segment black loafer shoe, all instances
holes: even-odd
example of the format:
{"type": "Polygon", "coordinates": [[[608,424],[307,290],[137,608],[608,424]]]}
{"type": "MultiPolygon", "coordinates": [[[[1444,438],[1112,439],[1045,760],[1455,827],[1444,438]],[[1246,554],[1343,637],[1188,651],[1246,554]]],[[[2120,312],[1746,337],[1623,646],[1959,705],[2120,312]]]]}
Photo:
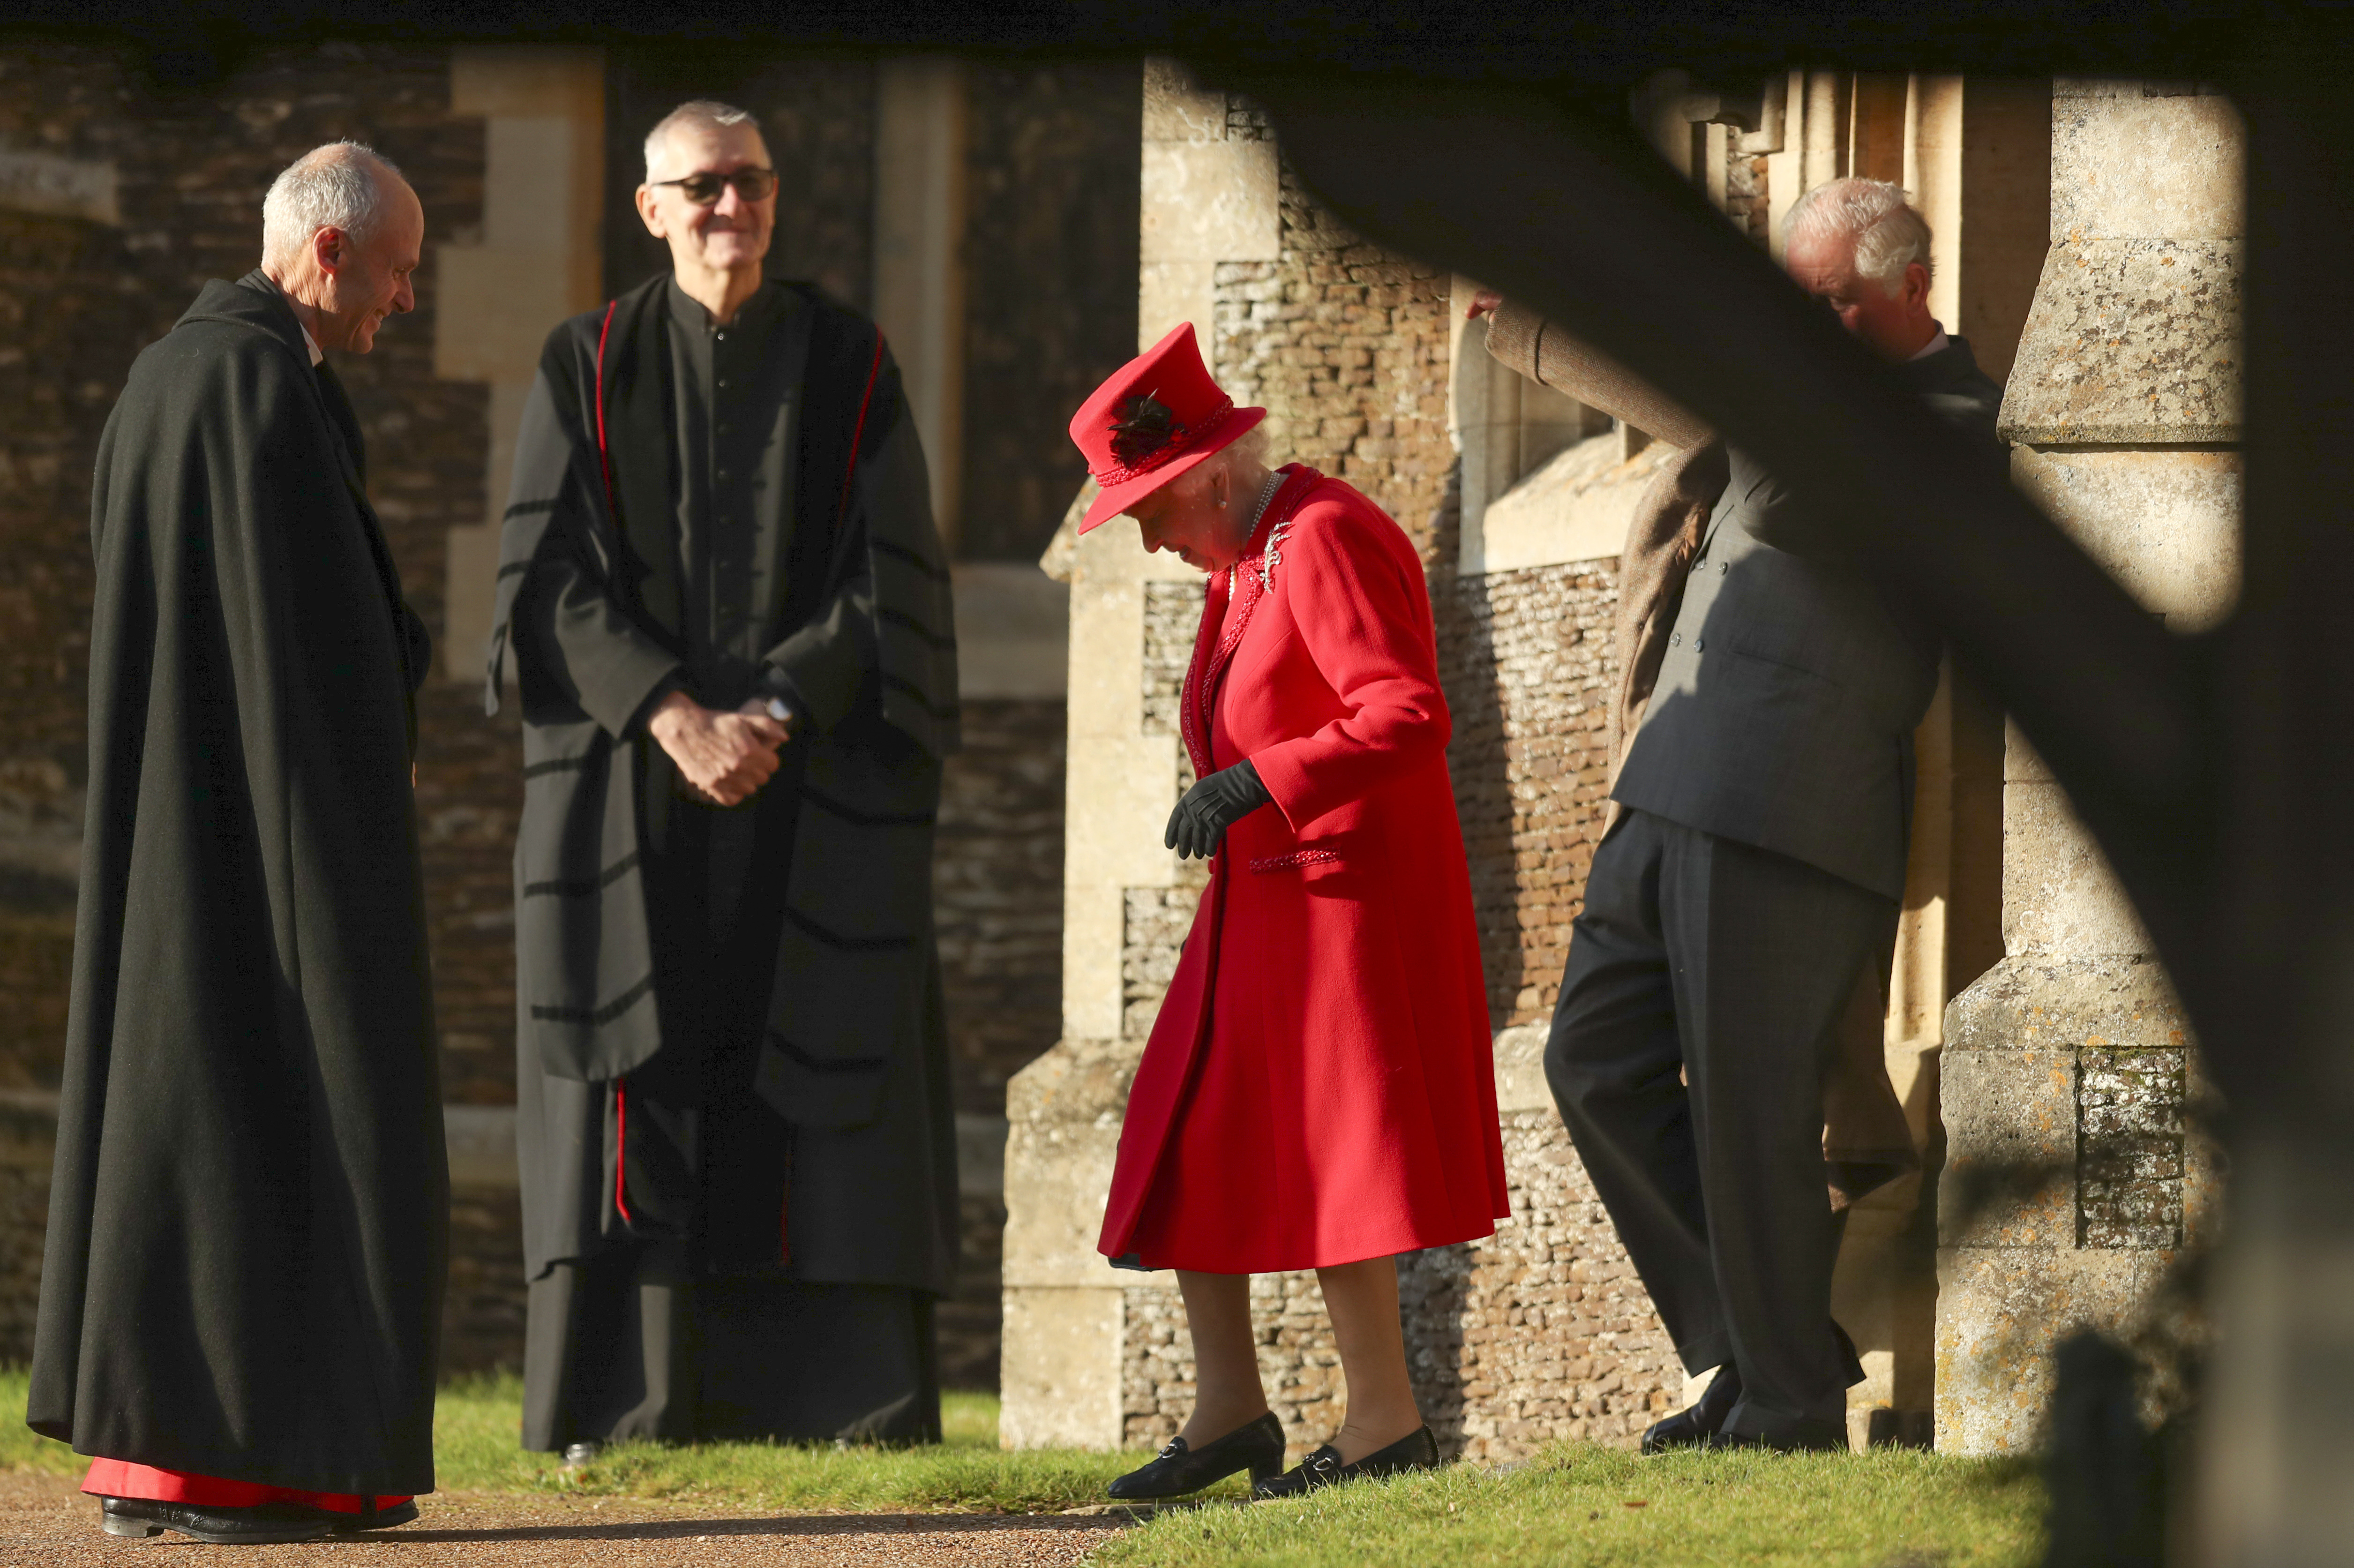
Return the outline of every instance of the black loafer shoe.
{"type": "Polygon", "coordinates": [[[171,1530],[207,1544],[264,1544],[302,1542],[323,1539],[331,1531],[328,1522],[306,1504],[270,1503],[246,1508],[199,1507],[145,1499],[101,1498],[101,1529],[107,1535],[146,1539],[171,1530]]]}
{"type": "Polygon", "coordinates": [[[1850,1452],[1851,1446],[1845,1422],[1819,1418],[1801,1417],[1779,1423],[1763,1431],[1751,1434],[1719,1433],[1708,1440],[1711,1448],[1766,1449],[1777,1452],[1850,1452]]]}
{"type": "Polygon", "coordinates": [[[1640,1453],[1650,1455],[1683,1448],[1705,1446],[1714,1438],[1741,1396],[1743,1386],[1736,1366],[1729,1361],[1720,1366],[1705,1391],[1692,1405],[1649,1426],[1640,1440],[1640,1453]]]}
{"type": "Polygon", "coordinates": [[[1107,1490],[1113,1499],[1127,1501],[1160,1500],[1187,1495],[1246,1468],[1256,1482],[1275,1477],[1281,1469],[1285,1442],[1280,1424],[1271,1412],[1194,1451],[1182,1436],[1172,1439],[1151,1463],[1111,1481],[1107,1490]]]}
{"type": "Polygon", "coordinates": [[[1275,1478],[1258,1482],[1254,1487],[1255,1500],[1271,1500],[1299,1496],[1308,1491],[1355,1479],[1382,1478],[1409,1471],[1438,1467],[1439,1457],[1434,1435],[1426,1425],[1406,1436],[1351,1464],[1342,1464],[1337,1449],[1326,1444],[1309,1455],[1299,1467],[1275,1478]]]}

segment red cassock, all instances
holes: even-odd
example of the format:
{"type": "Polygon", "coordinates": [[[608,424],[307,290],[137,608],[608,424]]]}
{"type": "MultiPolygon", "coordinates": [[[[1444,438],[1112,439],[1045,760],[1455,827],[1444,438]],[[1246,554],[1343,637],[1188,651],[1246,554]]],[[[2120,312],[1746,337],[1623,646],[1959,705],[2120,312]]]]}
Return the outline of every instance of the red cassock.
{"type": "Polygon", "coordinates": [[[1148,1266],[1249,1274],[1332,1266],[1485,1236],[1510,1213],[1494,1089],[1490,1037],[1467,866],[1445,756],[1450,721],[1438,683],[1428,592],[1414,546],[1386,514],[1348,484],[1292,464],[1253,542],[1261,553],[1213,578],[1183,694],[1181,726],[1197,776],[1249,758],[1274,800],[1229,829],[1130,1090],[1099,1250],[1148,1266]]]}

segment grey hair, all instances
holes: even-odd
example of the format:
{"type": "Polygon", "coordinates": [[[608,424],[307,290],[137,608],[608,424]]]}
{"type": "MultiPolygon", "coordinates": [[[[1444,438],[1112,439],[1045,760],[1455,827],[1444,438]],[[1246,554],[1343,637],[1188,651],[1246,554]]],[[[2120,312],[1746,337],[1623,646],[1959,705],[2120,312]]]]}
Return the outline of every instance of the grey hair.
{"type": "Polygon", "coordinates": [[[1786,242],[1801,235],[1853,237],[1857,274],[1878,283],[1892,297],[1901,291],[1907,268],[1916,262],[1934,277],[1931,229],[1923,216],[1908,203],[1907,193],[1896,184],[1862,178],[1846,178],[1829,182],[1804,194],[1794,206],[1787,221],[1786,242]]]}
{"type": "Polygon", "coordinates": [[[1267,461],[1271,448],[1271,439],[1266,422],[1262,421],[1204,460],[1172,482],[1172,489],[1182,487],[1189,493],[1205,488],[1217,472],[1237,466],[1271,466],[1267,461]]]}
{"type": "Polygon", "coordinates": [[[756,135],[763,134],[757,118],[748,111],[714,100],[697,99],[678,105],[649,132],[644,143],[645,179],[651,183],[656,159],[671,131],[691,125],[716,131],[748,123],[756,135]]]}
{"type": "Polygon", "coordinates": [[[396,164],[363,143],[341,140],[313,149],[283,170],[271,184],[263,202],[263,259],[266,263],[283,263],[292,259],[323,228],[335,228],[359,241],[369,238],[382,215],[388,186],[403,179],[396,164]]]}

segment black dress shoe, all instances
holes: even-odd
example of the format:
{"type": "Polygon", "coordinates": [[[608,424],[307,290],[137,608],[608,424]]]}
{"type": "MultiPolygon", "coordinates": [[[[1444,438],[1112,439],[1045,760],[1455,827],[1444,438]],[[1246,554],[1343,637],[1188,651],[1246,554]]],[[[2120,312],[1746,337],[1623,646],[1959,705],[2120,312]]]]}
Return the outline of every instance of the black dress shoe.
{"type": "Polygon", "coordinates": [[[1255,1482],[1275,1477],[1281,1469],[1285,1442],[1280,1424],[1271,1411],[1194,1451],[1182,1436],[1172,1438],[1153,1461],[1108,1483],[1108,1495],[1119,1500],[1156,1500],[1188,1495],[1247,1467],[1255,1482]]]}
{"type": "Polygon", "coordinates": [[[395,1527],[415,1521],[419,1516],[414,1499],[386,1508],[379,1508],[371,1515],[365,1512],[350,1513],[323,1509],[315,1510],[335,1534],[346,1535],[395,1527]]]}
{"type": "Polygon", "coordinates": [[[147,1539],[171,1530],[207,1544],[264,1544],[302,1542],[324,1538],[331,1529],[318,1510],[307,1505],[276,1502],[243,1508],[203,1507],[149,1499],[104,1497],[101,1500],[101,1529],[107,1535],[147,1539]]]}
{"type": "Polygon", "coordinates": [[[1728,1361],[1721,1365],[1706,1389],[1692,1405],[1649,1426],[1641,1437],[1640,1453],[1650,1456],[1676,1449],[1706,1446],[1714,1439],[1740,1397],[1744,1387],[1735,1364],[1728,1361]]]}
{"type": "Polygon", "coordinates": [[[1711,1448],[1765,1449],[1778,1452],[1850,1452],[1851,1446],[1845,1422],[1807,1416],[1783,1420],[1760,1432],[1749,1434],[1719,1433],[1708,1440],[1711,1448]]]}
{"type": "Polygon", "coordinates": [[[1440,1461],[1434,1435],[1426,1425],[1408,1436],[1352,1463],[1342,1463],[1337,1449],[1327,1444],[1310,1454],[1299,1467],[1274,1478],[1256,1483],[1253,1497],[1258,1500],[1280,1499],[1345,1481],[1391,1476],[1412,1470],[1437,1468],[1440,1461]]]}
{"type": "Polygon", "coordinates": [[[561,1468],[567,1470],[578,1470],[594,1463],[600,1456],[605,1446],[601,1441],[584,1440],[570,1444],[562,1451],[561,1468]]]}

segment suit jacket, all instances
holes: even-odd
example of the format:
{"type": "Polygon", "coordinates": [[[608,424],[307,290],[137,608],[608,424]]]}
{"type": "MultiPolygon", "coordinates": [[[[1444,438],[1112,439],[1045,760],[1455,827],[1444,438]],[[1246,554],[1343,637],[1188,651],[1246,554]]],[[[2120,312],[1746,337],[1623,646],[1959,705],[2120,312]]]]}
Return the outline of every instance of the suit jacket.
{"type": "MultiPolygon", "coordinates": [[[[1745,454],[1729,454],[1704,423],[1608,358],[1527,308],[1507,302],[1490,323],[1486,344],[1501,364],[1687,450],[1661,471],[1638,506],[1620,562],[1620,601],[1614,644],[1622,681],[1612,715],[1614,768],[1623,773],[1639,744],[1651,787],[1631,800],[1614,773],[1614,800],[1643,808],[1677,787],[1694,798],[1662,815],[1686,810],[1723,822],[1738,819],[1702,783],[1659,785],[1670,749],[1697,773],[1737,768],[1712,752],[1692,705],[1718,605],[1734,588],[1723,627],[1750,609],[1790,633],[1802,614],[1829,609],[1833,638],[1843,625],[1886,623],[1897,635],[1850,650],[1846,662],[1869,666],[1883,655],[1891,687],[1925,673],[1907,616],[1881,608],[1820,541],[1808,539],[1808,520],[1745,454]],[[1654,747],[1649,715],[1654,694],[1684,702],[1667,747],[1654,747]],[[1798,597],[1776,605],[1772,596],[1796,580],[1798,597]]],[[[1839,1056],[1824,1085],[1825,1158],[1833,1207],[1841,1207],[1918,1165],[1903,1109],[1887,1077],[1882,1046],[1888,966],[1864,977],[1838,1030],[1839,1056]]],[[[1809,835],[1818,853],[1869,867],[1865,884],[1901,898],[1912,788],[1911,732],[1935,687],[1935,645],[1927,644],[1925,685],[1896,692],[1888,707],[1909,705],[1912,716],[1863,751],[1876,764],[1895,757],[1897,778],[1872,774],[1882,792],[1861,845],[1846,845],[1819,831],[1809,835]],[[1883,827],[1892,810],[1898,824],[1892,851],[1883,827]]],[[[1991,459],[2000,461],[1990,435],[1999,391],[1977,370],[1963,340],[1950,338],[1947,350],[1903,368],[1935,407],[1988,436],[1991,459]]],[[[1751,737],[1774,723],[1774,714],[1751,715],[1751,737]]],[[[1782,736],[1768,749],[1785,754],[1800,741],[1782,736]]]]}
{"type": "MultiPolygon", "coordinates": [[[[1794,857],[1892,899],[1903,896],[1913,782],[1913,734],[1935,690],[1940,641],[1925,619],[1871,581],[1831,543],[1819,505],[1789,490],[1748,452],[1729,450],[1729,479],[1691,567],[1649,706],[1612,793],[1623,805],[1794,857]]],[[[1978,368],[1966,343],[1956,337],[1934,355],[1896,367],[1905,382],[1956,424],[1984,440],[1990,461],[1999,460],[1993,428],[2001,393],[1978,368]]]]}

